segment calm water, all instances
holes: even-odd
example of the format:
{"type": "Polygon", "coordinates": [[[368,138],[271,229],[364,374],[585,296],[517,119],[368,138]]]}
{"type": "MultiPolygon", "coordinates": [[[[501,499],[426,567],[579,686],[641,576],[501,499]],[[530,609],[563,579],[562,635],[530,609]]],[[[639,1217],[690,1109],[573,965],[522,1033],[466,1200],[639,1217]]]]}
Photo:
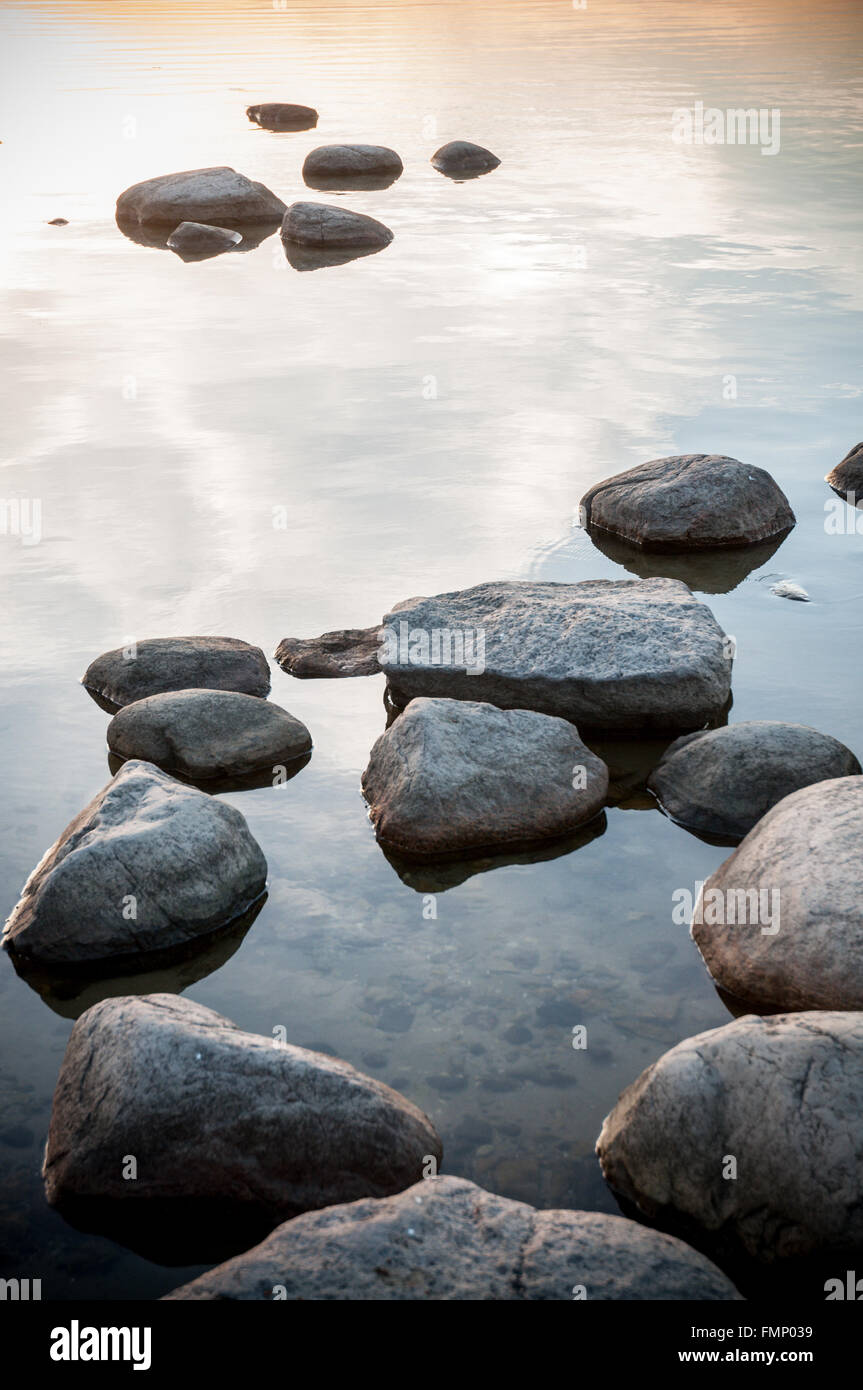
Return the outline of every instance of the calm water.
{"type": "MultiPolygon", "coordinates": [[[[388,3],[92,3],[8,3],[2,17],[2,351],[3,497],[41,499],[41,543],[2,535],[2,915],[42,852],[108,777],[104,716],[76,682],[92,656],[133,636],[223,632],[273,649],[280,637],[374,623],[395,600],[498,578],[579,579],[627,574],[572,524],[582,492],[601,477],[665,453],[720,451],[769,469],[787,492],[800,522],[779,550],[750,573],[685,572],[738,643],[732,717],[805,721],[863,751],[860,664],[863,535],[825,533],[826,472],[861,436],[861,11],[856,1],[706,4],[629,0],[388,3]],[[126,240],[112,221],[115,196],[135,180],[180,169],[229,163],[290,200],[304,195],[299,166],[315,144],[353,140],[387,143],[402,152],[407,172],[390,190],[345,199],[395,229],[390,249],[342,267],[301,274],[287,265],[277,235],[250,252],[193,265],[126,240]],[[701,99],[707,106],[781,109],[781,152],[673,144],[670,113],[701,99]],[[504,161],[491,176],[456,185],[431,169],[428,154],[456,136],[487,143],[504,161]],[[244,106],[268,98],[312,103],[322,113],[317,131],[275,135],[250,127],[244,106]],[[810,605],[773,598],[773,579],[791,577],[812,594],[810,605]]],[[[608,812],[606,832],[568,855],[476,873],[437,895],[437,920],[423,919],[424,881],[403,882],[376,846],[358,789],[369,748],[383,728],[382,681],[296,682],[274,669],[272,697],[308,723],[317,744],[310,765],[284,788],[233,794],[270,861],[270,899],[238,950],[203,979],[160,978],[248,1029],[334,1052],[401,1090],[431,1115],[445,1140],[445,1169],[534,1204],[615,1210],[592,1153],[600,1122],[626,1084],[677,1040],[728,1019],[685,929],[671,923],[671,892],[709,874],[726,854],[682,832],[637,796],[608,812]],[[571,1028],[588,1025],[589,1051],[572,1051],[571,1028]]],[[[158,1296],[185,1277],[69,1227],[43,1204],[39,1172],[52,1092],[72,1020],[42,1000],[0,959],[2,1274],[42,1278],[44,1297],[158,1296]]]]}

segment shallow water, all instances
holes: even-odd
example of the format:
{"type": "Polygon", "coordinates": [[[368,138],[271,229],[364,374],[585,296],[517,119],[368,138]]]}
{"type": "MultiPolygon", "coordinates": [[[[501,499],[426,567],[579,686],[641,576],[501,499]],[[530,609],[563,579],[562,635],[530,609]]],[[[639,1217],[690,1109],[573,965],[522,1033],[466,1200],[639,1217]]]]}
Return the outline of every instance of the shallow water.
{"type": "MultiPolygon", "coordinates": [[[[581,493],[601,477],[665,453],[723,452],[771,470],[796,509],[798,528],[751,572],[625,557],[638,573],[678,573],[698,587],[738,646],[731,718],[796,719],[863,749],[860,661],[863,534],[826,532],[824,475],[860,437],[862,275],[859,197],[863,110],[858,52],[863,16],[856,0],[708,5],[617,0],[388,4],[106,3],[10,3],[4,11],[0,134],[6,212],[0,224],[2,496],[41,500],[41,541],[0,534],[5,603],[0,639],[3,915],[37,859],[108,776],[103,714],[76,683],[92,656],[136,636],[221,632],[261,644],[376,621],[394,601],[498,578],[580,579],[628,574],[574,525],[581,493]],[[116,194],[142,177],[211,164],[230,164],[291,200],[304,195],[299,166],[314,145],[355,139],[398,148],[407,171],[391,188],[344,199],[394,228],[388,250],[344,266],[300,274],[287,264],[277,235],[250,251],[192,265],[124,238],[112,219],[116,194]],[[671,111],[695,103],[781,109],[781,151],[672,143],[671,111]],[[504,163],[486,178],[454,184],[426,162],[436,146],[460,136],[489,145],[504,163]],[[270,98],[310,103],[322,113],[316,131],[272,135],[247,123],[245,105],[270,98]],[[781,576],[805,587],[810,604],[774,598],[769,586],[781,576]]],[[[334,1052],[401,1090],[430,1113],[445,1141],[445,1169],[532,1203],[616,1210],[592,1155],[598,1128],[623,1087],[675,1041],[728,1019],[686,932],[671,921],[672,892],[708,875],[728,852],[697,840],[639,801],[609,810],[605,832],[566,855],[489,869],[437,894],[437,919],[423,917],[425,882],[404,883],[376,845],[359,792],[360,773],[385,720],[380,679],[298,683],[274,669],[272,697],[310,725],[317,746],[308,767],[282,788],[232,793],[270,861],[270,899],[238,948],[195,983],[176,972],[147,987],[179,988],[251,1030],[334,1052]],[[588,1025],[588,1051],[570,1046],[576,1024],[588,1025]]],[[[185,1277],[69,1227],[43,1204],[39,1170],[53,1087],[72,1019],[43,1002],[2,958],[1,1274],[43,1279],[43,1297],[155,1297],[185,1277]]]]}

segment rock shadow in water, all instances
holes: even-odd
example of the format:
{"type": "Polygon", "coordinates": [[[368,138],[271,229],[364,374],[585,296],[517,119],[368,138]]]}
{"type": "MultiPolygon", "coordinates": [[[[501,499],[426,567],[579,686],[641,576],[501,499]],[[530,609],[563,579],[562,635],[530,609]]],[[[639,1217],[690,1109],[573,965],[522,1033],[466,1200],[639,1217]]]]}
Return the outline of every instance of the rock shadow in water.
{"type": "Polygon", "coordinates": [[[789,533],[755,545],[730,549],[680,553],[659,553],[634,547],[607,532],[587,527],[587,533],[595,547],[605,556],[639,578],[665,577],[685,582],[690,589],[713,594],[729,593],[739,586],[752,572],[770,560],[789,533]]]}
{"type": "Polygon", "coordinates": [[[344,265],[355,260],[375,255],[387,248],[383,247],[343,248],[324,250],[302,246],[296,243],[285,243],[285,256],[292,268],[300,272],[305,272],[344,265]]]}
{"type": "MultiPolygon", "coordinates": [[[[210,259],[225,254],[241,254],[254,250],[279,229],[280,222],[276,221],[265,223],[232,223],[230,219],[220,219],[219,225],[239,232],[243,240],[232,248],[222,248],[198,253],[181,255],[166,245],[175,228],[165,225],[148,225],[116,219],[118,228],[128,240],[148,248],[169,251],[171,255],[189,263],[210,259]]],[[[180,218],[177,225],[184,219],[180,218]]]]}
{"type": "Polygon", "coordinates": [[[304,173],[303,177],[306,186],[317,191],[332,193],[362,191],[382,191],[393,185],[401,176],[403,170],[390,170],[379,173],[365,173],[332,175],[328,176],[304,173]]]}
{"type": "MultiPolygon", "coordinates": [[[[283,767],[285,771],[278,784],[283,785],[294,778],[311,760],[312,750],[290,757],[275,758],[272,764],[244,776],[226,776],[201,779],[194,779],[172,768],[161,768],[178,781],[213,795],[275,786],[273,766],[283,767]]],[[[109,752],[108,765],[112,776],[116,776],[127,760],[109,752]]],[[[100,697],[93,696],[97,703],[103,703],[100,697]]]]}

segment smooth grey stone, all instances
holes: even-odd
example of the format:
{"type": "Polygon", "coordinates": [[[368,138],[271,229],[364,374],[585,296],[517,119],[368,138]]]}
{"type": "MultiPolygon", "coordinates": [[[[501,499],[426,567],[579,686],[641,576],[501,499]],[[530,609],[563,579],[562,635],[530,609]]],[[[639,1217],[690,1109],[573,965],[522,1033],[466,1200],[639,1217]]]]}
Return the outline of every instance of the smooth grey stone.
{"type": "Polygon", "coordinates": [[[302,201],[293,204],[286,210],[280,234],[284,243],[324,251],[379,249],[388,246],[393,239],[393,231],[371,217],[353,212],[343,207],[302,201]]]}
{"type": "Polygon", "coordinates": [[[703,911],[693,913],[692,935],[715,982],[733,996],[758,1010],[863,1009],[863,876],[860,849],[863,838],[863,776],[853,775],[820,782],[792,793],[767,812],[705,884],[702,891],[703,911]],[[775,902],[779,908],[779,931],[763,930],[773,925],[767,919],[775,902]],[[746,921],[728,923],[732,901],[734,918],[744,915],[746,921]],[[715,921],[720,904],[725,922],[715,921]],[[757,914],[754,893],[759,892],[757,914]]]}
{"type": "Polygon", "coordinates": [[[837,1260],[836,1274],[845,1270],[845,1254],[863,1245],[863,1130],[860,1101],[863,1090],[863,1013],[803,1012],[760,1018],[749,1015],[684,1041],[665,1054],[624,1091],[602,1127],[596,1147],[606,1181],[649,1222],[684,1235],[731,1269],[742,1259],[771,1266],[816,1255],[837,1260]],[[728,1157],[736,1159],[736,1177],[729,1175],[728,1157]]]}
{"type": "MultiPolygon", "coordinates": [[[[85,1012],[72,1031],[57,1082],[43,1169],[48,1202],[104,1231],[134,1231],[136,1221],[175,1228],[164,1233],[176,1258],[185,1244],[184,1260],[203,1263],[224,1238],[237,1249],[296,1214],[362,1198],[387,1196],[417,1182],[429,1157],[441,1161],[441,1143],[428,1117],[402,1096],[341,1060],[245,1031],[203,1005],[166,993],[106,1000],[85,1012]],[[231,1233],[199,1229],[220,1203],[231,1233]],[[123,1178],[124,1154],[137,1159],[137,1177],[123,1178]]],[[[153,1229],[151,1248],[159,1246],[153,1229]]]]}
{"type": "Polygon", "coordinates": [[[38,966],[106,967],[130,962],[144,970],[168,952],[189,951],[199,939],[236,921],[264,891],[268,865],[239,810],[179,782],[146,761],[130,761],[71,822],[31,874],[3,932],[3,946],[38,966]]]}
{"type": "Polygon", "coordinates": [[[273,222],[283,217],[286,204],[262,184],[251,180],[226,165],[160,176],[135,184],[121,194],[117,201],[116,216],[119,222],[179,225],[184,220],[214,225],[273,222]]]}
{"type": "Polygon", "coordinates": [[[848,498],[852,493],[858,505],[863,505],[863,443],[857,443],[845,457],[825,478],[828,483],[840,496],[848,498]]]}
{"type": "Polygon", "coordinates": [[[693,454],[654,460],[604,480],[587,491],[581,501],[581,516],[586,527],[615,535],[631,544],[660,553],[743,546],[759,543],[784,534],[795,525],[795,518],[787,499],[770,475],[764,470],[724,456],[693,454]]]}
{"type": "Polygon", "coordinates": [[[243,241],[241,234],[231,229],[196,222],[184,221],[172,232],[167,241],[167,247],[183,256],[210,256],[232,249],[243,241]]]}
{"type": "Polygon", "coordinates": [[[231,691],[200,689],[190,689],[154,695],[121,708],[108,726],[107,739],[111,752],[123,759],[144,759],[168,771],[199,781],[211,778],[242,777],[264,768],[271,768],[311,751],[312,737],[304,724],[279,707],[257,697],[231,691]]]}
{"type": "Polygon", "coordinates": [[[82,683],[98,702],[117,708],[156,694],[185,689],[223,689],[261,697],[265,697],[270,688],[269,666],[261,649],[238,639],[213,636],[190,636],[146,639],[129,648],[120,648],[104,653],[92,662],[82,678],[82,683]]]}
{"type": "Polygon", "coordinates": [[[373,746],[362,784],[378,839],[387,848],[410,856],[431,857],[494,848],[503,850],[565,835],[597,816],[604,804],[608,787],[608,769],[581,741],[575,728],[568,721],[522,709],[502,710],[490,704],[458,700],[421,698],[414,701],[373,746]]]}
{"type": "Polygon", "coordinates": [[[318,112],[313,108],[301,104],[271,102],[251,105],[246,109],[247,118],[265,129],[306,129],[315,127],[318,120],[318,112]]]}
{"type": "Polygon", "coordinates": [[[772,721],[749,721],[687,735],[669,745],[648,781],[648,786],[671,819],[700,834],[740,841],[771,808],[789,794],[814,783],[862,772],[856,756],[844,744],[805,725],[772,721]]]}
{"type": "Polygon", "coordinates": [[[619,732],[696,729],[717,718],[728,701],[731,678],[731,648],[711,612],[679,581],[655,577],[647,580],[595,580],[572,584],[530,581],[491,582],[470,589],[413,601],[383,618],[386,638],[378,658],[396,706],[422,695],[491,702],[501,707],[529,709],[560,716],[581,726],[619,732]],[[454,664],[457,637],[473,641],[473,659],[454,664]],[[411,645],[410,632],[424,634],[429,646],[428,659],[411,645]],[[439,664],[435,664],[434,632],[450,634],[450,651],[441,637],[439,664]]]}
{"type": "Polygon", "coordinates": [[[361,1201],[305,1215],[279,1227],[261,1245],[166,1295],[173,1301],[329,1300],[456,1301],[572,1301],[575,1287],[582,1286],[588,1300],[740,1300],[735,1287],[712,1263],[680,1241],[614,1215],[579,1211],[543,1210],[493,1194],[462,1178],[438,1175],[381,1201],[361,1201]]]}
{"type": "Polygon", "coordinates": [[[403,172],[403,163],[397,152],[387,147],[365,144],[344,145],[335,144],[318,147],[310,152],[305,159],[302,172],[305,180],[329,180],[380,175],[396,177],[403,172]]]}
{"type": "Polygon", "coordinates": [[[378,659],[381,637],[381,627],[365,629],[341,630],[326,633],[316,638],[283,638],[276,649],[274,658],[282,669],[297,678],[347,678],[380,674],[378,659]]]}
{"type": "Polygon", "coordinates": [[[486,172],[498,167],[501,162],[491,151],[479,145],[463,140],[450,141],[437,150],[431,158],[431,162],[438,171],[452,175],[486,172]]]}

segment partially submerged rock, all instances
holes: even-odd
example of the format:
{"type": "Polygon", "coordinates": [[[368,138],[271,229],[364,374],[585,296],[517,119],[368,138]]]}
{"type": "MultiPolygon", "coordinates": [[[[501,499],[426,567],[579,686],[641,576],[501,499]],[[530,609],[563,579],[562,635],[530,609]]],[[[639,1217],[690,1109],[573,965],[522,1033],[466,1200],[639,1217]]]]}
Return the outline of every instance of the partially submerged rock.
{"type": "Polygon", "coordinates": [[[48,221],[47,225],[56,226],[64,226],[68,225],[68,219],[62,217],[58,217],[48,221]]]}
{"type": "Polygon", "coordinates": [[[82,683],[99,703],[113,712],[118,708],[155,694],[186,689],[222,689],[263,697],[270,689],[269,667],[262,650],[239,639],[214,636],[191,636],[147,639],[102,654],[92,662],[82,678],[82,683]]]}
{"type": "Polygon", "coordinates": [[[648,786],[670,818],[699,834],[738,841],[780,800],[801,788],[829,779],[859,773],[862,767],[853,753],[841,742],[804,725],[774,721],[749,721],[684,736],[670,745],[649,778],[648,786]]]}
{"type": "Polygon", "coordinates": [[[184,259],[207,258],[232,249],[242,242],[241,234],[231,229],[196,222],[184,221],[168,237],[166,245],[184,259]]]}
{"type": "Polygon", "coordinates": [[[318,113],[315,109],[305,105],[292,103],[268,102],[255,104],[246,108],[246,114],[249,120],[265,129],[276,130],[300,130],[312,128],[318,123],[318,113]]]}
{"type": "Polygon", "coordinates": [[[608,787],[608,769],[581,741],[575,728],[565,720],[523,709],[503,710],[489,704],[458,700],[417,698],[374,745],[363,779],[363,789],[380,844],[401,854],[423,858],[475,852],[487,848],[509,850],[572,833],[602,811],[608,787]]]}
{"type": "Polygon", "coordinates": [[[820,1258],[840,1273],[863,1246],[863,1126],[859,1102],[863,1089],[863,1013],[803,1012],[764,1018],[748,1016],[686,1040],[670,1050],[625,1090],[604,1123],[596,1146],[603,1174],[616,1193],[645,1220],[672,1231],[710,1254],[738,1280],[750,1261],[762,1266],[820,1258]]]}
{"type": "Polygon", "coordinates": [[[316,638],[283,638],[276,649],[275,659],[283,670],[300,679],[357,677],[381,674],[378,660],[382,631],[380,627],[365,629],[339,630],[323,634],[316,638]]]}
{"type": "Polygon", "coordinates": [[[402,605],[384,618],[384,639],[378,661],[388,678],[391,699],[400,706],[421,695],[473,700],[561,716],[580,726],[623,732],[696,729],[719,716],[729,697],[733,649],[709,610],[679,581],[656,578],[642,581],[593,580],[574,584],[530,581],[494,582],[402,605]]]}
{"type": "Polygon", "coordinates": [[[820,782],[792,793],[768,811],[704,885],[694,916],[691,933],[716,984],[757,1011],[828,1009],[863,1010],[863,879],[860,850],[863,839],[863,776],[853,775],[820,782]]]}
{"type": "Polygon", "coordinates": [[[311,751],[312,739],[306,726],[280,707],[258,697],[230,691],[202,689],[187,689],[153,695],[122,708],[113,718],[106,733],[110,751],[122,759],[144,759],[168,771],[199,782],[212,778],[244,777],[265,768],[274,773],[279,766],[311,751]]]}
{"type": "Polygon", "coordinates": [[[438,171],[453,177],[476,175],[490,171],[499,166],[501,162],[492,152],[481,146],[467,141],[457,140],[449,142],[438,149],[431,158],[431,163],[438,171]]]}
{"type": "Polygon", "coordinates": [[[826,477],[828,484],[841,496],[858,504],[863,504],[863,443],[857,443],[844,458],[826,477]]]}
{"type": "Polygon", "coordinates": [[[116,214],[117,222],[179,225],[183,220],[219,226],[277,221],[284,215],[286,205],[264,185],[251,180],[226,165],[160,176],[135,184],[121,194],[117,201],[116,214]]]}
{"type": "Polygon", "coordinates": [[[205,936],[230,927],[264,892],[268,865],[239,810],[180,783],[149,763],[131,760],[70,824],[32,872],[4,929],[3,946],[34,966],[82,970],[93,975],[119,973],[118,966],[145,970],[166,959],[193,953],[205,936]]]}
{"type": "Polygon", "coordinates": [[[364,1200],[301,1216],[277,1229],[262,1244],[170,1293],[166,1300],[187,1301],[313,1300],[455,1301],[690,1300],[736,1300],[740,1297],[730,1281],[707,1259],[677,1240],[611,1214],[565,1210],[542,1210],[489,1193],[468,1180],[441,1175],[421,1182],[396,1196],[377,1201],[364,1200]]]}
{"type": "Polygon", "coordinates": [[[657,459],[606,479],[588,490],[580,503],[585,526],[611,534],[647,550],[672,552],[754,545],[784,534],[795,525],[795,517],[785,496],[767,471],[724,456],[696,454],[657,459]]]}
{"type": "Polygon", "coordinates": [[[85,1012],[72,1030],[55,1092],[43,1171],[47,1200],[76,1224],[109,1233],[169,1263],[206,1262],[247,1247],[281,1221],[307,1211],[365,1197],[385,1197],[417,1182],[430,1160],[441,1161],[441,1143],[429,1119],[402,1096],[341,1060],[243,1031],[207,1007],[167,994],[106,1000],[85,1012]],[[135,1159],[134,1177],[128,1175],[127,1155],[135,1159]]]}
{"type": "Polygon", "coordinates": [[[385,248],[394,238],[391,230],[371,217],[353,212],[343,207],[301,201],[291,205],[285,213],[281,230],[282,242],[321,251],[358,250],[372,250],[385,248]]]}
{"type": "Polygon", "coordinates": [[[795,601],[807,602],[811,601],[808,593],[799,585],[792,581],[786,580],[782,580],[771,586],[770,592],[775,596],[795,601]]]}
{"type": "Polygon", "coordinates": [[[359,183],[364,187],[366,181],[371,181],[374,186],[387,186],[400,176],[403,171],[403,163],[396,151],[386,147],[365,144],[343,145],[319,146],[308,154],[303,165],[303,178],[307,184],[326,186],[340,182],[359,183]]]}

